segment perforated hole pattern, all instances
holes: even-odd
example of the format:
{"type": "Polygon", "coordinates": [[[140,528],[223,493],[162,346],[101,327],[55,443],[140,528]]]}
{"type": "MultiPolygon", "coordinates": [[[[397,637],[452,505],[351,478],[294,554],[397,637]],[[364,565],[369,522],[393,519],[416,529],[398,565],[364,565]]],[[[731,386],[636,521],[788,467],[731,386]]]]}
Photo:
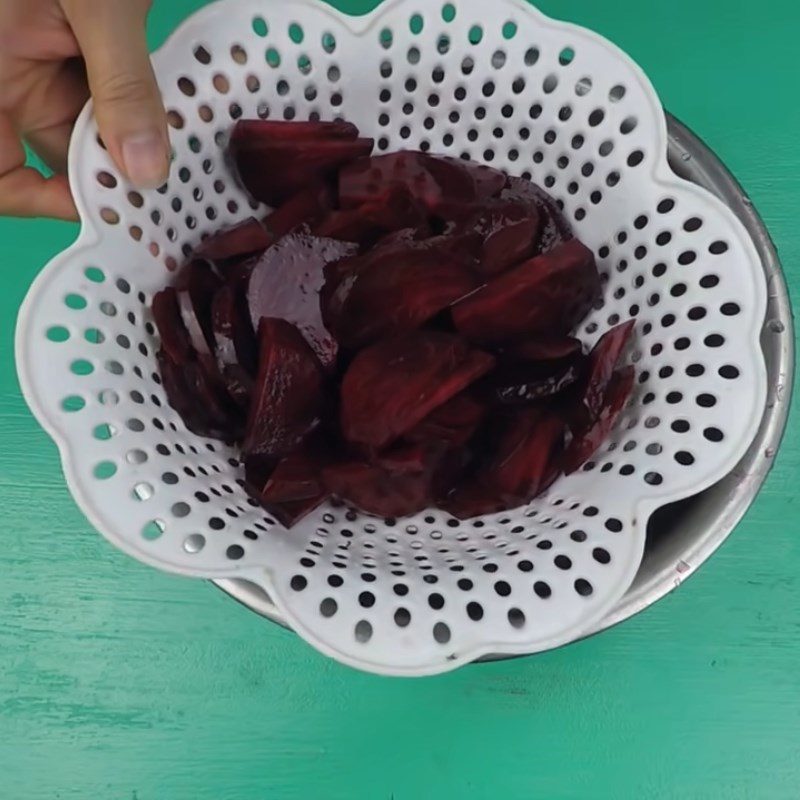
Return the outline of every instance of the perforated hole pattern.
{"type": "Polygon", "coordinates": [[[169,183],[154,193],[133,192],[111,163],[88,113],[83,116],[72,154],[72,175],[84,222],[83,236],[39,277],[26,303],[17,336],[22,385],[35,412],[61,446],[70,487],[89,518],[109,539],[139,559],[165,569],[202,577],[245,576],[267,589],[296,630],[323,651],[361,668],[402,675],[444,671],[486,652],[533,652],[575,639],[618,600],[632,580],[641,557],[647,516],[659,505],[698,491],[729,471],[751,440],[764,400],[764,374],[757,338],[765,300],[756,254],[732,216],[707,194],[678,180],[666,167],[664,122],[656,96],[635,66],[594,34],[547,20],[525,5],[498,1],[488,16],[480,0],[446,5],[395,3],[367,18],[349,19],[310,3],[228,2],[203,9],[154,59],[169,113],[175,159],[169,183]],[[415,147],[483,161],[546,186],[599,260],[606,297],[579,332],[588,344],[617,322],[635,316],[639,338],[627,357],[638,369],[635,396],[596,459],[525,509],[464,523],[434,511],[409,519],[380,521],[329,505],[288,533],[246,498],[234,450],[190,434],[166,402],[154,360],[158,344],[148,307],[152,295],[205,236],[256,211],[239,186],[224,156],[228,131],[237,118],[303,119],[345,117],[376,138],[378,151],[415,147]]]}

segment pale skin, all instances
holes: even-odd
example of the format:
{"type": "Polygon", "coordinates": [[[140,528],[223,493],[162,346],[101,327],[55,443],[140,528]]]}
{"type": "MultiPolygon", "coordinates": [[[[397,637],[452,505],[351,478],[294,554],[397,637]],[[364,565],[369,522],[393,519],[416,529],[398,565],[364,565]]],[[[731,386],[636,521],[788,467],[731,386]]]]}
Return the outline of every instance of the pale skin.
{"type": "Polygon", "coordinates": [[[100,130],[108,151],[122,172],[139,188],[155,188],[165,182],[169,167],[166,117],[149,59],[145,38],[145,22],[152,0],[0,0],[0,216],[45,217],[73,220],[77,215],[66,178],[67,150],[74,121],[91,93],[100,130]],[[54,171],[49,179],[26,165],[24,142],[54,171]]]}

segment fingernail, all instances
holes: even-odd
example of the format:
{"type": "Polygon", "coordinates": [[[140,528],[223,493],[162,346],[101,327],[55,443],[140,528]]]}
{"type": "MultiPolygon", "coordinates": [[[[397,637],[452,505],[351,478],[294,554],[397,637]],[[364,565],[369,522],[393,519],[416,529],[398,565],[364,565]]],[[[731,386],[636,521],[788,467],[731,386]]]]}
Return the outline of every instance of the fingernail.
{"type": "Polygon", "coordinates": [[[166,150],[163,139],[157,132],[132,135],[123,140],[121,151],[125,169],[131,182],[140,188],[147,189],[157,188],[163,184],[167,176],[168,163],[166,150]]]}

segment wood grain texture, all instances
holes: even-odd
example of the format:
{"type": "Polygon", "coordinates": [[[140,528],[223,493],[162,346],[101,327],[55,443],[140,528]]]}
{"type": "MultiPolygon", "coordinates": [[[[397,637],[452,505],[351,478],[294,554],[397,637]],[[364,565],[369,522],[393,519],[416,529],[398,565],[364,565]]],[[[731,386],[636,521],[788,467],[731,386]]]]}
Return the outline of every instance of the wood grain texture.
{"type": "MultiPolygon", "coordinates": [[[[0,506],[2,521],[0,600],[0,797],[9,800],[413,800],[429,798],[720,800],[795,800],[800,794],[800,492],[800,427],[792,424],[766,487],[746,518],[719,553],[676,593],[623,626],[585,642],[543,656],[469,668],[441,678],[402,682],[359,674],[320,657],[293,636],[255,617],[207,585],[156,573],[115,552],[83,521],[63,483],[54,445],[35,424],[18,393],[11,347],[18,305],[38,268],[73,239],[75,228],[52,222],[0,221],[0,258],[4,289],[0,298],[0,506]]],[[[650,75],[668,107],[710,143],[744,184],[776,240],[796,303],[800,274],[800,228],[797,224],[800,160],[795,41],[800,25],[800,7],[788,0],[764,0],[759,3],[676,0],[670,3],[541,0],[543,11],[596,28],[632,54],[650,75]]],[[[155,0],[151,42],[156,43],[201,0],[155,0]]],[[[341,6],[363,12],[372,4],[350,0],[341,6]]]]}

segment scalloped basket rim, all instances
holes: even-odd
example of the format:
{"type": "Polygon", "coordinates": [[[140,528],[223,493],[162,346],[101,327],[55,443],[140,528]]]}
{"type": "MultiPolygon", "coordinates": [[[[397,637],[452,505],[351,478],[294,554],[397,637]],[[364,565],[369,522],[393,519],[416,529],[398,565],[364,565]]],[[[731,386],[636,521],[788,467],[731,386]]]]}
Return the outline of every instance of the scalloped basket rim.
{"type": "MultiPolygon", "coordinates": [[[[245,578],[262,586],[295,632],[325,654],[358,669],[392,676],[423,676],[447,672],[489,654],[514,655],[542,652],[577,640],[614,606],[635,577],[644,547],[647,521],[653,512],[663,505],[684,499],[715,484],[727,471],[707,475],[690,488],[669,491],[652,488],[636,502],[632,531],[638,538],[638,548],[631,550],[618,593],[611,594],[580,627],[571,629],[568,636],[560,635],[538,640],[535,646],[523,643],[512,645],[507,641],[486,642],[465,652],[455,653],[421,667],[394,667],[365,658],[357,658],[328,644],[308,629],[285,601],[268,566],[238,568],[234,565],[202,576],[208,578],[245,578]]],[[[28,352],[32,339],[30,325],[40,291],[59,271],[65,263],[97,246],[103,238],[81,192],[75,192],[81,223],[80,233],[72,245],[53,258],[35,278],[20,308],[16,325],[15,352],[18,376],[23,395],[36,419],[57,445],[67,485],[81,510],[96,529],[115,546],[137,559],[153,566],[187,576],[198,575],[192,569],[154,557],[146,549],[133,546],[115,532],[115,526],[98,514],[77,471],[73,450],[58,423],[44,408],[33,388],[33,382],[28,372],[28,352]]],[[[623,51],[604,37],[578,25],[557,21],[521,0],[505,0],[528,17],[533,16],[541,26],[570,33],[577,38],[601,43],[624,62],[650,100],[653,118],[657,123],[657,156],[652,162],[651,175],[653,182],[666,189],[675,188],[686,194],[694,194],[715,206],[730,224],[750,262],[759,275],[757,309],[753,317],[749,339],[757,344],[766,312],[766,286],[761,283],[760,264],[757,252],[745,229],[729,208],[708,191],[679,177],[668,164],[666,119],[655,89],[640,67],[623,51]]],[[[294,4],[301,19],[303,6],[323,13],[355,35],[363,36],[372,30],[388,11],[407,4],[407,0],[388,0],[363,15],[344,14],[317,0],[299,0],[294,4]]],[[[172,45],[194,28],[202,29],[205,22],[227,7],[253,8],[252,0],[215,0],[185,20],[153,55],[154,66],[172,45]]],[[[92,104],[90,100],[79,116],[74,129],[69,154],[69,172],[72,180],[78,172],[79,144],[92,117],[92,104]]],[[[745,452],[756,434],[760,418],[749,420],[746,434],[730,452],[729,463],[734,465],[745,452]]],[[[766,368],[759,348],[756,392],[761,406],[766,402],[766,368]]],[[[268,14],[270,3],[263,3],[263,13],[268,14]]]]}

